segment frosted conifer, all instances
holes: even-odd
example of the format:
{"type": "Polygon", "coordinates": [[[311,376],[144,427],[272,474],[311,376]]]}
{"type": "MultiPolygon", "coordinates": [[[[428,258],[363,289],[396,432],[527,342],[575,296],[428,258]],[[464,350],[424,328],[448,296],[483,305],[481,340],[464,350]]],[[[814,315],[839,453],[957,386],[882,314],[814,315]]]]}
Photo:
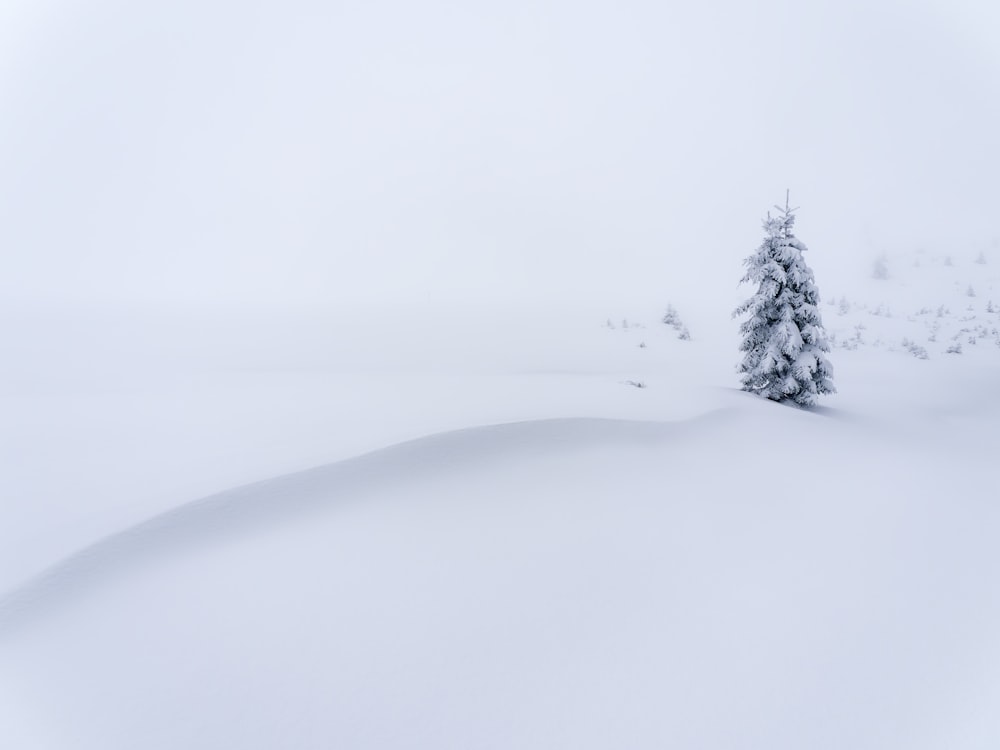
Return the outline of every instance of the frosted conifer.
{"type": "Polygon", "coordinates": [[[820,301],[813,274],[802,256],[807,247],[793,235],[794,209],[790,208],[786,197],[786,208],[776,207],[781,214],[775,218],[768,214],[763,224],[766,235],[758,249],[744,261],[746,272],[741,282],[758,285],[757,292],[735,310],[734,317],[750,314],[739,328],[743,339],[739,349],[746,354],[738,369],[744,390],[778,401],[791,400],[802,406],[814,405],[819,395],[835,393],[832,367],[824,355],[830,348],[819,310],[820,301]]]}

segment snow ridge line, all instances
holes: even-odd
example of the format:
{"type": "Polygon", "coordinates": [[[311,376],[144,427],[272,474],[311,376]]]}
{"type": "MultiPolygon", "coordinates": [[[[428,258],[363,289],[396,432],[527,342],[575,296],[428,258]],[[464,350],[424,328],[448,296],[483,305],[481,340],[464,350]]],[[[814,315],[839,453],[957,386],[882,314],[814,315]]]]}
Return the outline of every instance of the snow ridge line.
{"type": "Polygon", "coordinates": [[[596,418],[563,418],[525,421],[459,429],[414,439],[325,465],[245,485],[191,501],[101,539],[65,557],[0,597],[0,637],[14,631],[20,626],[65,602],[84,597],[91,587],[168,556],[246,534],[260,533],[274,526],[349,500],[357,501],[379,489],[429,478],[453,470],[542,452],[567,451],[600,444],[657,443],[731,420],[736,409],[722,408],[685,420],[670,422],[640,421],[596,418]]]}

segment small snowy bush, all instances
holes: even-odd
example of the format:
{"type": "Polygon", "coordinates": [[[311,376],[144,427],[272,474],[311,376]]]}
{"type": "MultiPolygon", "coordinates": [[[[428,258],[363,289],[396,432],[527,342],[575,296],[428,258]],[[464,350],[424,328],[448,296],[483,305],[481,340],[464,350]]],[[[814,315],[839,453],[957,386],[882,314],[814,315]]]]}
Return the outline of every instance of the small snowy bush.
{"type": "Polygon", "coordinates": [[[902,341],[902,346],[914,356],[919,359],[929,359],[929,355],[926,348],[904,337],[902,341]]]}
{"type": "Polygon", "coordinates": [[[682,340],[690,340],[690,333],[688,329],[681,319],[677,311],[673,306],[668,304],[667,310],[663,318],[662,322],[671,327],[678,333],[678,338],[682,340]]]}
{"type": "Polygon", "coordinates": [[[889,271],[885,255],[880,255],[874,262],[872,272],[872,278],[879,280],[885,280],[889,278],[889,271]]]}

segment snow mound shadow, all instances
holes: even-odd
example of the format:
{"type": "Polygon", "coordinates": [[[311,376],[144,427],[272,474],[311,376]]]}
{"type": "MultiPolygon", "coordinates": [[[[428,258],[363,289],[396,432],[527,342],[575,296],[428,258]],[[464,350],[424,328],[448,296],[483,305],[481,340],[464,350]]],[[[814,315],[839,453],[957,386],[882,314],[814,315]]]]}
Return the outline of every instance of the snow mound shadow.
{"type": "Polygon", "coordinates": [[[656,422],[587,418],[569,418],[518,422],[470,428],[427,436],[319,467],[249,484],[193,501],[99,540],[67,557],[0,598],[0,637],[58,608],[63,607],[125,571],[239,536],[265,532],[270,528],[350,502],[356,502],[376,492],[434,476],[539,454],[548,455],[600,445],[649,444],[693,435],[730,419],[730,410],[722,409],[682,422],[656,422]]]}

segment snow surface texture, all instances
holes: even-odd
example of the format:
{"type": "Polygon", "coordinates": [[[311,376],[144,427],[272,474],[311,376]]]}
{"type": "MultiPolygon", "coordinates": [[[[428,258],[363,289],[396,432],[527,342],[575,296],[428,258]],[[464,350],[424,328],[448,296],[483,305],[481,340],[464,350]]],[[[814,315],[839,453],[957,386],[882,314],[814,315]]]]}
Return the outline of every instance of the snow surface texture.
{"type": "Polygon", "coordinates": [[[1000,162],[1000,4],[973,0],[710,3],[524,1],[484,3],[429,2],[0,0],[0,750],[292,748],[762,748],[999,748],[996,504],[1000,162]],[[738,391],[740,262],[758,241],[759,216],[790,187],[796,196],[839,392],[808,413],[738,391]]]}
{"type": "Polygon", "coordinates": [[[83,325],[65,334],[85,352],[72,375],[46,365],[31,336],[14,342],[4,443],[19,460],[3,477],[4,594],[0,603],[0,721],[6,746],[21,748],[422,747],[989,748],[1000,742],[1000,575],[998,481],[1000,348],[986,335],[954,356],[943,349],[961,329],[994,325],[986,306],[998,287],[993,265],[953,258],[954,280],[926,257],[888,257],[889,277],[846,292],[822,287],[840,393],[812,412],[777,405],[736,390],[737,337],[727,304],[708,310],[674,292],[671,299],[693,335],[680,341],[659,308],[569,312],[364,319],[319,334],[291,323],[272,331],[248,324],[245,349],[226,326],[200,331],[204,347],[171,352],[172,371],[157,358],[169,339],[160,329],[142,365],[99,367],[132,333],[83,325]],[[927,348],[928,359],[915,358],[902,337],[927,348]],[[935,343],[925,319],[940,320],[935,343]],[[211,345],[224,329],[228,350],[211,345]],[[856,346],[845,336],[864,324],[856,346]]]}

